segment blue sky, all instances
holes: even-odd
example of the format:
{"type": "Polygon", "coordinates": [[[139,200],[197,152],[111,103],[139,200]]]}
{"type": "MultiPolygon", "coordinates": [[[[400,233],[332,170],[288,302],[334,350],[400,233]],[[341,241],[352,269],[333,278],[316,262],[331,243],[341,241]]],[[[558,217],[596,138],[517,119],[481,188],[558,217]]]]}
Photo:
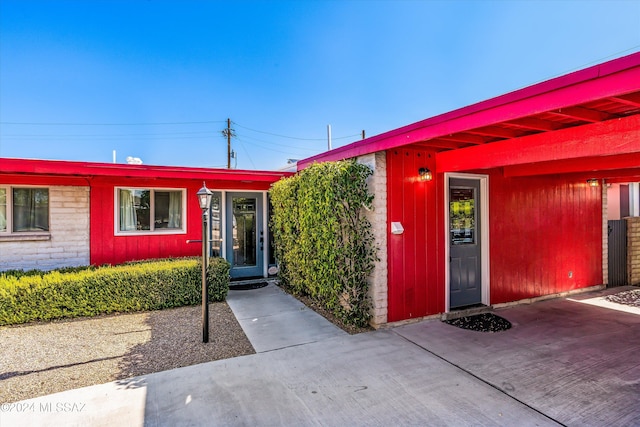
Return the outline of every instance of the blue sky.
{"type": "Polygon", "coordinates": [[[127,156],[140,157],[145,164],[218,167],[226,167],[226,141],[221,133],[230,117],[237,136],[231,141],[238,158],[231,163],[239,169],[279,169],[290,158],[304,158],[326,150],[327,125],[331,123],[334,148],[358,140],[363,129],[371,136],[578,69],[640,50],[640,0],[527,1],[331,0],[263,1],[122,1],[112,0],[60,1],[0,0],[0,157],[12,157],[111,162],[114,149],[121,164],[127,156]]]}

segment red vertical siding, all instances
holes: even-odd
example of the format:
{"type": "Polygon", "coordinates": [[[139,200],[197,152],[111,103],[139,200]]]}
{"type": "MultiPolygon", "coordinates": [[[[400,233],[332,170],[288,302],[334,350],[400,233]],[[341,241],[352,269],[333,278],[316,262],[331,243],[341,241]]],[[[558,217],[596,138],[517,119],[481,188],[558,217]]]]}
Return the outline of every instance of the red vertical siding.
{"type": "MultiPolygon", "coordinates": [[[[567,175],[519,178],[504,178],[500,170],[493,170],[489,173],[490,245],[490,300],[492,304],[507,302],[592,286],[600,283],[602,275],[602,205],[601,188],[589,187],[584,180],[573,178],[567,175]]],[[[388,197],[388,222],[401,222],[404,228],[403,235],[388,234],[388,320],[392,322],[443,312],[445,301],[445,270],[449,265],[444,258],[444,247],[447,243],[444,228],[444,175],[436,173],[432,182],[417,181],[417,169],[427,166],[434,171],[434,153],[424,150],[402,148],[387,151],[388,197]]]]}
{"type": "MultiPolygon", "coordinates": [[[[184,180],[123,179],[100,178],[93,180],[91,188],[91,263],[97,265],[106,264],[116,264],[134,260],[171,257],[196,256],[201,253],[201,245],[197,243],[187,243],[188,240],[200,240],[202,235],[201,222],[201,211],[198,205],[196,193],[202,185],[202,181],[184,180]],[[114,232],[114,187],[127,187],[167,188],[186,189],[187,234],[169,234],[116,236],[114,232]]],[[[260,191],[268,189],[269,183],[239,183],[232,183],[234,189],[245,189],[249,191],[260,191]]],[[[230,185],[213,182],[207,182],[207,186],[211,189],[224,189],[230,185]]]]}
{"type": "Polygon", "coordinates": [[[501,303],[577,289],[600,284],[602,279],[602,200],[600,187],[590,187],[582,180],[573,179],[567,176],[553,176],[518,178],[504,178],[495,170],[490,177],[490,278],[491,304],[501,303]]]}
{"type": "Polygon", "coordinates": [[[388,322],[425,316],[443,311],[444,303],[442,296],[443,280],[439,261],[441,232],[438,225],[440,218],[438,207],[440,196],[437,189],[442,180],[442,176],[435,176],[434,181],[422,182],[417,179],[419,167],[427,167],[434,172],[435,166],[435,152],[409,148],[398,148],[387,152],[388,198],[388,223],[401,222],[404,228],[404,233],[400,235],[388,234],[388,322]]]}

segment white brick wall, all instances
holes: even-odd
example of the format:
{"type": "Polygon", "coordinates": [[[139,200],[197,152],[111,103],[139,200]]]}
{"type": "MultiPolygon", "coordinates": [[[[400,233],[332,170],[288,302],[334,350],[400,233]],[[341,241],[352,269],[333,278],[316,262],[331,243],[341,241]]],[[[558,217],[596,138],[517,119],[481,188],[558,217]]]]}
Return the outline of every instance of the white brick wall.
{"type": "Polygon", "coordinates": [[[387,194],[386,155],[383,151],[358,157],[358,163],[366,164],[375,172],[368,180],[370,191],[375,195],[373,203],[374,208],[366,215],[371,223],[376,245],[378,249],[377,254],[379,258],[369,279],[370,295],[373,306],[371,323],[375,328],[387,323],[388,294],[387,239],[387,194]]]}
{"type": "Polygon", "coordinates": [[[637,286],[640,285],[640,217],[626,217],[627,233],[627,279],[629,285],[637,286]]]}
{"type": "Polygon", "coordinates": [[[90,193],[89,187],[73,187],[51,186],[49,190],[50,227],[50,239],[29,240],[21,236],[19,240],[11,238],[0,238],[0,270],[15,269],[35,269],[48,270],[61,267],[90,265],[89,203],[90,193]]]}

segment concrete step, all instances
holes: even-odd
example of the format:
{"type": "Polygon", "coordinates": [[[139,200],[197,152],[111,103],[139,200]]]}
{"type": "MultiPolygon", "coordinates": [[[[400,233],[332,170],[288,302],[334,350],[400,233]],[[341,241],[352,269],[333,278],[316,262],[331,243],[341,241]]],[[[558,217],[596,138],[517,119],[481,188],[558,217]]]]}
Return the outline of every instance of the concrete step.
{"type": "Polygon", "coordinates": [[[493,306],[478,305],[480,306],[464,307],[460,309],[454,309],[447,313],[443,313],[441,316],[441,320],[450,320],[470,316],[486,313],[493,312],[493,306]]]}

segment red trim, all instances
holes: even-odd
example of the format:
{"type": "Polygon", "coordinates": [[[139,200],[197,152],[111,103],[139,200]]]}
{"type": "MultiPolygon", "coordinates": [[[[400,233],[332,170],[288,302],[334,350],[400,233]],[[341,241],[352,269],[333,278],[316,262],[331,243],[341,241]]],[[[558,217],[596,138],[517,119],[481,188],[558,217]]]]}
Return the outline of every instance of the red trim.
{"type": "Polygon", "coordinates": [[[567,107],[608,97],[632,92],[640,89],[640,51],[633,54],[540,83],[406,126],[305,159],[298,162],[298,171],[303,169],[315,162],[340,160],[411,144],[471,129],[525,117],[554,109],[567,107]]]}
{"type": "Polygon", "coordinates": [[[244,170],[182,167],[168,166],[138,165],[46,160],[0,158],[0,173],[26,174],[37,175],[61,176],[96,177],[115,177],[173,179],[189,179],[227,181],[275,182],[281,178],[293,175],[293,173],[287,172],[258,171],[244,170]]]}

